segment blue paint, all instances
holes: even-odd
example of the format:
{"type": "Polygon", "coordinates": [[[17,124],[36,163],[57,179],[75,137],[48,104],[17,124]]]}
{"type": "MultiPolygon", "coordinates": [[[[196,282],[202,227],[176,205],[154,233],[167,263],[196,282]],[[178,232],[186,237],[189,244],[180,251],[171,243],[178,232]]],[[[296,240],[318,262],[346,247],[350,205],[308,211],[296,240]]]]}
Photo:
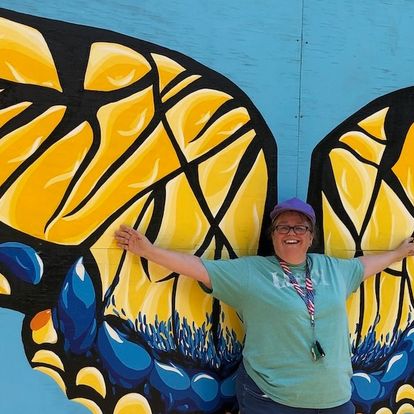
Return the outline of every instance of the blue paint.
{"type": "Polygon", "coordinates": [[[219,389],[217,381],[213,378],[210,377],[203,374],[201,374],[194,377],[191,382],[191,386],[194,391],[205,401],[212,401],[217,398],[219,389]]]}
{"type": "Polygon", "coordinates": [[[87,353],[91,347],[95,340],[97,328],[96,321],[96,297],[94,287],[91,279],[83,264],[83,260],[81,257],[69,270],[63,283],[63,287],[59,297],[54,319],[56,327],[62,334],[64,338],[64,349],[78,355],[87,353]]]}
{"type": "Polygon", "coordinates": [[[0,413],[27,414],[92,414],[82,405],[68,400],[54,380],[45,374],[31,368],[26,358],[21,339],[21,327],[24,315],[17,312],[0,308],[1,339],[0,344],[0,382],[1,386],[0,413]]]}
{"type": "Polygon", "coordinates": [[[170,365],[166,365],[156,361],[154,362],[155,368],[151,375],[150,381],[155,384],[154,386],[159,389],[166,386],[174,390],[181,391],[187,391],[190,386],[190,379],[184,370],[170,365]]]}
{"type": "Polygon", "coordinates": [[[408,357],[407,352],[403,351],[394,355],[388,363],[385,374],[382,379],[384,383],[388,382],[392,382],[396,380],[396,379],[404,374],[407,368],[408,364],[408,357]]]}
{"type": "Polygon", "coordinates": [[[225,397],[231,398],[236,395],[236,391],[235,387],[236,381],[236,373],[231,376],[225,379],[221,385],[221,386],[220,390],[222,395],[225,397]]]}
{"type": "Polygon", "coordinates": [[[98,331],[97,344],[97,349],[102,360],[102,363],[108,374],[113,384],[119,384],[126,388],[132,388],[139,384],[143,383],[152,368],[152,361],[151,357],[145,349],[136,343],[129,341],[127,337],[116,329],[111,327],[106,321],[100,327],[98,331]]]}
{"type": "Polygon", "coordinates": [[[31,247],[25,244],[17,242],[8,242],[0,244],[0,262],[7,272],[4,274],[10,273],[10,278],[15,278],[27,283],[35,285],[39,283],[43,275],[43,264],[41,259],[35,250],[31,247]]]}
{"type": "MultiPolygon", "coordinates": [[[[1,6],[18,11],[117,31],[180,51],[228,77],[247,93],[264,117],[278,142],[279,197],[306,196],[311,151],[324,136],[343,120],[373,99],[394,90],[413,85],[412,66],[413,62],[412,47],[414,2],[367,0],[363,2],[356,0],[327,2],[320,0],[309,2],[294,0],[287,2],[268,0],[257,2],[235,0],[198,2],[192,0],[139,2],[135,0],[114,0],[106,3],[99,0],[57,2],[53,0],[2,0],[1,6]]],[[[0,401],[0,412],[57,414],[88,413],[86,409],[68,401],[56,385],[50,386],[51,379],[28,368],[22,349],[19,318],[13,313],[1,309],[2,343],[0,381],[3,397],[0,401]],[[25,389],[25,399],[20,396],[21,386],[25,389]],[[12,383],[20,384],[14,390],[12,383]]]]}

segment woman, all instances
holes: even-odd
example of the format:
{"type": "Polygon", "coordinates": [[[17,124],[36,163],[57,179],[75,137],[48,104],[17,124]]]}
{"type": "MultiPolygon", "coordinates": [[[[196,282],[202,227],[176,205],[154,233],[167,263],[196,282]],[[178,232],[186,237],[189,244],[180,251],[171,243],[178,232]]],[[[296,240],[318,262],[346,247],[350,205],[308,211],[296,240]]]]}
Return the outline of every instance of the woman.
{"type": "Polygon", "coordinates": [[[195,279],[207,287],[214,296],[235,308],[243,319],[246,331],[243,358],[237,377],[237,396],[241,414],[275,413],[280,414],[353,414],[355,409],[351,401],[351,379],[352,371],[346,310],[346,299],[366,277],[376,274],[395,262],[414,254],[413,237],[406,239],[394,250],[379,254],[350,259],[339,259],[320,254],[309,254],[308,250],[312,243],[315,227],[315,214],[312,206],[296,198],[277,204],[271,213],[271,234],[275,255],[268,257],[253,256],[229,260],[207,260],[191,255],[172,251],[154,246],[145,236],[127,226],[121,226],[115,236],[120,247],[161,265],[175,272],[195,279]]]}

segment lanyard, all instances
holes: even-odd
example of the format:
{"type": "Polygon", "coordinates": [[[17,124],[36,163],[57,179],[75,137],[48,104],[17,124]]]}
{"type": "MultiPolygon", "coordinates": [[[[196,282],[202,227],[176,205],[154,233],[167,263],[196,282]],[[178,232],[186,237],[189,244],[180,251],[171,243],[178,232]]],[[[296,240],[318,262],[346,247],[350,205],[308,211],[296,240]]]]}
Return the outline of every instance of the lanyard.
{"type": "Polygon", "coordinates": [[[308,311],[313,334],[313,342],[310,349],[313,360],[317,361],[325,356],[325,353],[318,340],[316,340],[315,329],[315,308],[314,304],[315,292],[313,288],[313,285],[310,272],[310,267],[307,259],[305,265],[305,290],[301,287],[296,278],[293,274],[287,262],[277,257],[280,265],[285,275],[288,279],[292,286],[305,303],[308,311]]]}
{"type": "Polygon", "coordinates": [[[277,258],[282,269],[285,275],[288,279],[292,286],[305,303],[309,314],[311,326],[314,328],[315,322],[315,311],[314,300],[315,294],[309,268],[308,259],[306,260],[305,269],[305,292],[298,282],[296,278],[290,268],[287,262],[279,258],[277,258]]]}

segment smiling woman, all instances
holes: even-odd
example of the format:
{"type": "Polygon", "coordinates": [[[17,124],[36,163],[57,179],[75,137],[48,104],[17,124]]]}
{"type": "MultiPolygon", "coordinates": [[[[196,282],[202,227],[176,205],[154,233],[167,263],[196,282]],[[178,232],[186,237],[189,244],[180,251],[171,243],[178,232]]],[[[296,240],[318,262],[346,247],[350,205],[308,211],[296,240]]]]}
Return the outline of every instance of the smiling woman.
{"type": "Polygon", "coordinates": [[[273,246],[276,256],[290,264],[300,264],[305,262],[308,250],[312,244],[316,218],[313,209],[308,205],[297,198],[293,198],[275,206],[270,215],[272,220],[271,233],[273,246]]]}
{"type": "Polygon", "coordinates": [[[123,226],[117,231],[115,236],[120,247],[144,258],[156,262],[173,271],[197,280],[211,288],[211,294],[235,308],[241,316],[246,327],[246,335],[243,353],[243,360],[237,374],[237,396],[241,414],[278,413],[308,413],[311,408],[322,412],[329,409],[329,414],[354,414],[355,408],[351,401],[351,382],[352,368],[349,353],[348,324],[346,310],[346,299],[374,269],[382,269],[414,252],[413,238],[407,239],[395,250],[373,256],[349,259],[340,259],[319,254],[308,253],[316,220],[314,209],[308,204],[295,198],[277,204],[270,214],[272,220],[274,256],[248,256],[231,260],[207,260],[154,246],[146,237],[133,229],[123,226]]]}

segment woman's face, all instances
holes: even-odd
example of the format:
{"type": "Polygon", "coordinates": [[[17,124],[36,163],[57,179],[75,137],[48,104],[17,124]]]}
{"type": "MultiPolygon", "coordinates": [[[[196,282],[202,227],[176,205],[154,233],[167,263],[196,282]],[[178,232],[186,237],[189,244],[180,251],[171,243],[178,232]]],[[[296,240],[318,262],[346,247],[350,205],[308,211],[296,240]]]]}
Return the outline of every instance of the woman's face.
{"type": "Polygon", "coordinates": [[[312,243],[313,237],[312,225],[311,224],[307,217],[300,213],[292,211],[287,211],[277,216],[272,226],[272,239],[274,250],[277,256],[289,263],[294,264],[298,264],[303,263],[306,259],[306,254],[312,243]],[[306,226],[308,229],[302,234],[295,234],[294,229],[289,229],[289,232],[285,234],[280,233],[277,229],[277,226],[306,226]]]}

